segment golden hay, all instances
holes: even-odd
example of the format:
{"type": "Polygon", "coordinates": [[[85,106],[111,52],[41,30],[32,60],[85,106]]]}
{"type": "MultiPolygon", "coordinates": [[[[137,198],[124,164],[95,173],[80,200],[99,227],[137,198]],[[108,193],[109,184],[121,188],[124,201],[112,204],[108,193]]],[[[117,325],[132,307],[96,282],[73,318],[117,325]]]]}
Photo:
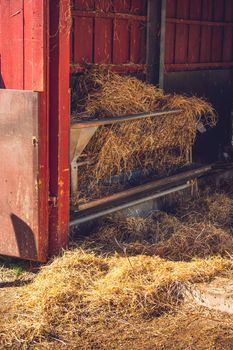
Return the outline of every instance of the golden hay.
{"type": "Polygon", "coordinates": [[[88,190],[89,194],[95,192],[97,197],[99,196],[98,189],[109,193],[111,186],[104,185],[103,181],[110,182],[113,177],[123,175],[128,179],[133,171],[140,170],[146,175],[152,171],[156,174],[167,173],[173,169],[188,163],[190,150],[195,140],[197,128],[200,121],[206,126],[212,127],[216,125],[216,115],[212,106],[206,101],[200,98],[175,95],[167,95],[161,90],[154,86],[141,81],[133,77],[128,77],[104,71],[94,69],[84,75],[79,82],[77,106],[79,112],[85,112],[87,116],[100,118],[125,115],[159,110],[176,109],[182,109],[182,113],[154,118],[147,118],[139,121],[127,122],[111,126],[100,127],[87,146],[84,151],[83,160],[92,160],[92,164],[82,167],[79,172],[80,184],[82,193],[88,190]]]}
{"type": "Polygon", "coordinates": [[[183,260],[188,262],[194,257],[200,257],[204,258],[218,254],[222,256],[227,256],[233,254],[233,238],[230,233],[215,226],[207,221],[203,221],[198,223],[184,222],[183,223],[174,217],[162,212],[158,212],[152,216],[145,218],[140,217],[118,218],[116,216],[104,221],[97,233],[91,236],[83,242],[84,249],[93,249],[97,252],[106,253],[110,254],[117,250],[120,254],[130,255],[128,256],[140,254],[154,256],[158,255],[159,257],[175,261],[183,260]]]}
{"type": "Polygon", "coordinates": [[[113,215],[103,220],[97,232],[86,238],[82,244],[84,249],[91,249],[103,253],[103,252],[113,254],[116,250],[120,253],[126,251],[131,254],[135,253],[148,254],[148,250],[152,252],[154,248],[153,248],[158,242],[169,239],[183,224],[173,216],[168,215],[164,212],[156,212],[147,217],[129,217],[125,218],[119,215],[113,215]]]}
{"type": "Polygon", "coordinates": [[[212,224],[219,227],[226,228],[230,231],[232,229],[233,217],[233,199],[225,193],[217,192],[212,194],[208,193],[203,193],[200,197],[193,201],[187,201],[183,203],[180,207],[178,207],[175,213],[181,220],[194,223],[195,222],[199,222],[208,221],[212,224]]]}
{"type": "Polygon", "coordinates": [[[53,263],[43,268],[32,284],[24,287],[9,306],[9,310],[0,321],[0,332],[1,344],[10,348],[29,348],[37,343],[47,340],[71,346],[73,340],[76,347],[83,341],[82,337],[98,329],[98,325],[106,327],[110,320],[125,322],[128,320],[154,317],[176,306],[182,300],[181,287],[187,283],[206,281],[225,270],[231,268],[231,261],[219,257],[203,260],[194,260],[190,262],[170,262],[157,257],[138,256],[129,258],[116,256],[105,258],[78,249],[78,250],[66,252],[62,257],[55,259],[53,263]],[[14,315],[9,319],[9,315],[14,315]]]}
{"type": "Polygon", "coordinates": [[[219,228],[217,228],[213,225],[205,223],[195,224],[185,225],[175,234],[168,240],[160,243],[156,246],[154,250],[156,254],[164,258],[172,260],[184,260],[188,261],[194,257],[202,257],[213,256],[217,254],[223,256],[227,256],[233,253],[233,237],[228,233],[219,228]]]}
{"type": "Polygon", "coordinates": [[[225,194],[221,193],[217,193],[207,197],[206,202],[207,200],[208,213],[208,217],[211,222],[221,226],[231,226],[233,222],[233,199],[232,199],[225,194]]]}
{"type": "MultiPolygon", "coordinates": [[[[146,322],[153,322],[155,318],[180,307],[183,300],[182,291],[187,284],[208,281],[216,276],[232,273],[232,262],[230,258],[233,248],[231,235],[208,222],[196,223],[182,222],[177,218],[162,212],[156,212],[146,218],[128,218],[124,219],[120,216],[114,216],[103,220],[102,225],[93,236],[85,240],[81,247],[65,253],[43,268],[31,284],[22,287],[13,295],[7,308],[0,318],[0,349],[28,349],[32,348],[65,349],[87,348],[88,349],[109,348],[109,343],[102,334],[114,337],[113,332],[124,331],[128,337],[133,338],[138,324],[140,332],[144,332],[146,322]],[[129,330],[122,329],[122,325],[129,328],[129,330]],[[112,254],[103,255],[107,250],[112,254]],[[96,254],[91,251],[96,247],[96,254]],[[117,254],[116,250],[122,253],[117,254]]],[[[159,336],[160,341],[164,340],[164,331],[159,336]]],[[[113,349],[119,348],[111,343],[113,349]]]]}

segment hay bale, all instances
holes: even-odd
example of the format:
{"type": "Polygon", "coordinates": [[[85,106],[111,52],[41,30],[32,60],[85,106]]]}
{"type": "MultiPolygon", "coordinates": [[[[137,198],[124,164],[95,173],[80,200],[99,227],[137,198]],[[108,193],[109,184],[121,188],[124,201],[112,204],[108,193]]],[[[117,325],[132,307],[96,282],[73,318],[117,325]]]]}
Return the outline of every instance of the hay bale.
{"type": "Polygon", "coordinates": [[[206,101],[200,98],[175,95],[168,95],[156,87],[132,77],[123,76],[109,72],[94,69],[84,75],[79,82],[77,106],[78,112],[85,112],[87,116],[100,118],[125,115],[159,110],[176,109],[182,109],[182,113],[155,118],[151,118],[109,126],[99,128],[84,151],[84,159],[92,159],[93,164],[80,169],[80,192],[90,189],[88,193],[98,191],[98,186],[103,185],[101,190],[109,193],[109,188],[103,184],[103,179],[110,183],[114,176],[124,175],[127,180],[135,170],[141,170],[145,176],[152,172],[156,174],[168,173],[173,170],[188,163],[190,150],[195,140],[198,125],[200,121],[206,126],[212,127],[216,125],[216,114],[212,106],[206,101]]]}

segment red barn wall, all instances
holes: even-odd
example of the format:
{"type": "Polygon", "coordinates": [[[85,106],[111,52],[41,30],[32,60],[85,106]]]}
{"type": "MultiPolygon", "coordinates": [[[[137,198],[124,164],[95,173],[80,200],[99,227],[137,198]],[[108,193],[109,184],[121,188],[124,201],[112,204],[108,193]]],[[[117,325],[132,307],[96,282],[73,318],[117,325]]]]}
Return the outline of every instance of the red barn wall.
{"type": "Polygon", "coordinates": [[[1,72],[0,87],[12,89],[23,89],[40,91],[44,91],[44,7],[43,0],[10,0],[6,1],[0,1],[0,46],[1,68],[1,72]]]}
{"type": "Polygon", "coordinates": [[[106,64],[114,65],[116,69],[144,70],[146,61],[146,35],[147,13],[147,1],[141,0],[118,0],[114,1],[108,0],[75,0],[73,6],[73,27],[71,51],[72,71],[78,72],[82,71],[84,64],[106,64]]]}
{"type": "Polygon", "coordinates": [[[233,0],[227,0],[223,1],[219,0],[167,0],[165,43],[165,71],[178,71],[215,68],[228,68],[233,67],[233,0]]]}

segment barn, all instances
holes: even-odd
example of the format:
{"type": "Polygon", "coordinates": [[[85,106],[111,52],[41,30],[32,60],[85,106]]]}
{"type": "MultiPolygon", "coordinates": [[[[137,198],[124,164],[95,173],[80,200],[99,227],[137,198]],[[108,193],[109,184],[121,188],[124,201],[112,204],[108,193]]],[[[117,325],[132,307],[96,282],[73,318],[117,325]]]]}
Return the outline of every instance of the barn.
{"type": "MultiPolygon", "coordinates": [[[[194,181],[202,175],[210,172],[220,160],[231,157],[232,137],[233,55],[233,2],[229,0],[222,1],[214,0],[73,0],[0,0],[0,144],[1,148],[0,177],[0,254],[43,262],[67,246],[70,230],[78,225],[91,221],[109,213],[136,207],[148,212],[157,199],[178,191],[184,191],[191,188],[194,181]],[[148,181],[97,199],[74,208],[71,200],[78,183],[78,158],[98,127],[111,123],[108,119],[71,123],[72,105],[71,101],[77,79],[83,76],[88,67],[105,66],[112,71],[122,75],[133,76],[159,87],[167,93],[201,96],[211,102],[218,114],[217,127],[198,137],[189,160],[191,165],[188,169],[157,179],[152,178],[148,181]]],[[[121,121],[117,115],[115,122],[130,121],[153,116],[160,117],[162,112],[150,110],[148,115],[124,115],[121,121]]],[[[175,113],[171,110],[165,113],[175,113]]]]}

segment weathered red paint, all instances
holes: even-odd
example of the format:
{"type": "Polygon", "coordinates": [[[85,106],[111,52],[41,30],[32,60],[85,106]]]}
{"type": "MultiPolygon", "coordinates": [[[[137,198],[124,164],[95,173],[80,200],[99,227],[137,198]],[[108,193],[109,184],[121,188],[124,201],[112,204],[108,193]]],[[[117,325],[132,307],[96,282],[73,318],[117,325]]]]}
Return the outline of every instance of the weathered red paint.
{"type": "Polygon", "coordinates": [[[50,73],[49,77],[50,83],[49,87],[50,95],[49,111],[50,119],[49,123],[50,129],[49,154],[50,152],[50,183],[49,185],[50,195],[57,197],[57,204],[50,207],[49,230],[49,254],[53,255],[58,253],[62,247],[65,247],[68,241],[69,231],[69,88],[70,42],[70,27],[71,23],[70,10],[70,0],[50,1],[50,29],[50,73]]]}
{"type": "MultiPolygon", "coordinates": [[[[72,64],[81,66],[85,63],[106,64],[114,65],[131,64],[144,64],[146,61],[146,36],[147,6],[147,1],[139,0],[118,0],[114,1],[108,0],[96,0],[91,1],[75,0],[72,13],[74,20],[74,25],[72,41],[73,49],[70,51],[74,53],[72,64]]],[[[142,65],[141,70],[145,69],[142,65]]]]}
{"type": "Polygon", "coordinates": [[[47,1],[39,0],[2,0],[0,3],[0,15],[1,37],[0,41],[1,49],[1,71],[2,79],[6,88],[22,89],[26,89],[38,91],[44,91],[45,84],[44,75],[44,61],[43,57],[44,51],[44,32],[46,27],[44,25],[44,11],[47,1]]]}
{"type": "MultiPolygon", "coordinates": [[[[188,50],[188,62],[193,63],[197,63],[199,62],[200,54],[200,45],[201,26],[196,24],[194,25],[191,24],[189,27],[189,31],[188,50]]],[[[193,20],[199,20],[201,17],[201,8],[202,0],[196,0],[195,2],[191,0],[190,7],[190,19],[193,20]]]]}
{"type": "Polygon", "coordinates": [[[165,71],[172,71],[215,68],[225,68],[232,67],[233,59],[233,47],[232,43],[233,35],[233,2],[229,0],[224,1],[202,0],[175,0],[167,0],[166,26],[165,41],[165,71]]]}
{"type": "Polygon", "coordinates": [[[15,256],[26,259],[44,261],[47,259],[48,240],[48,232],[45,231],[46,226],[41,229],[40,224],[39,206],[40,198],[39,194],[40,190],[38,175],[40,173],[39,164],[39,150],[41,143],[39,136],[38,124],[39,114],[39,93],[29,91],[6,89],[0,90],[0,136],[1,158],[0,171],[1,175],[0,180],[1,189],[0,204],[0,220],[1,224],[0,231],[0,254],[15,256]]]}
{"type": "MultiPolygon", "coordinates": [[[[31,198],[31,202],[28,208],[28,213],[20,213],[20,208],[16,208],[19,218],[24,221],[24,215],[29,215],[33,212],[34,218],[29,220],[28,222],[35,236],[35,243],[36,251],[27,252],[27,243],[25,239],[25,252],[22,246],[17,252],[13,246],[11,251],[3,248],[3,243],[13,239],[13,232],[11,238],[6,239],[6,236],[2,235],[0,244],[1,246],[0,253],[23,257],[41,261],[46,261],[48,254],[48,140],[48,101],[47,78],[47,67],[48,53],[47,49],[48,25],[48,14],[47,1],[39,0],[1,0],[0,5],[0,44],[1,66],[1,87],[7,89],[13,89],[39,91],[36,110],[36,114],[30,118],[38,117],[37,122],[34,127],[38,129],[37,137],[38,145],[38,151],[36,159],[30,156],[30,149],[24,147],[19,156],[21,160],[23,169],[19,167],[7,175],[9,183],[8,189],[14,188],[14,177],[17,181],[17,169],[21,169],[22,173],[24,168],[28,169],[26,182],[22,191],[19,195],[23,197],[28,185],[32,187],[28,190],[35,194],[31,198]],[[32,178],[30,178],[30,168],[35,170],[36,181],[31,185],[32,178]]],[[[15,130],[14,139],[20,138],[20,127],[24,128],[24,123],[28,123],[26,116],[27,111],[25,109],[25,119],[20,119],[21,127],[14,126],[15,130]]],[[[15,100],[15,104],[12,108],[12,118],[17,116],[17,100],[15,100]]],[[[8,157],[10,163],[10,158],[6,152],[3,156],[8,157]]],[[[14,141],[12,138],[12,150],[14,149],[14,141]]],[[[28,129],[27,138],[32,131],[28,129]]],[[[29,141],[32,146],[32,134],[29,141]]],[[[12,152],[12,157],[17,158],[12,152]]]]}

